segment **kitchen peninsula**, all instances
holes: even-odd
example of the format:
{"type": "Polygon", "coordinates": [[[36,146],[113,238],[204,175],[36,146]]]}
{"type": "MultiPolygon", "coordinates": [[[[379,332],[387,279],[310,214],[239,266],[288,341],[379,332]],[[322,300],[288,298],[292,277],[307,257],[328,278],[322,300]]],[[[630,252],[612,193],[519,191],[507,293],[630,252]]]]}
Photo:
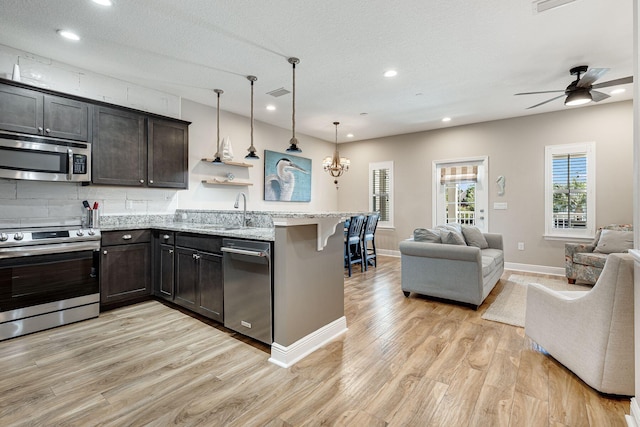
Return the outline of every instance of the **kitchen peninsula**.
{"type": "Polygon", "coordinates": [[[337,212],[303,213],[277,212],[247,212],[249,227],[241,228],[242,214],[235,211],[212,211],[178,210],[174,215],[150,215],[102,216],[100,225],[102,232],[132,230],[164,230],[206,236],[228,237],[272,242],[273,300],[273,338],[270,361],[282,367],[289,367],[305,356],[347,330],[346,319],[344,315],[343,231],[342,222],[355,213],[337,212]]]}

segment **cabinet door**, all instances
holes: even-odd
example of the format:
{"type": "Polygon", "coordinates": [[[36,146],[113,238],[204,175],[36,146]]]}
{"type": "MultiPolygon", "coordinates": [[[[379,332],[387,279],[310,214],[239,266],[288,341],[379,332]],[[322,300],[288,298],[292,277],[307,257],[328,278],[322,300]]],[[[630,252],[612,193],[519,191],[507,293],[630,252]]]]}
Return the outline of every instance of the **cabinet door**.
{"type": "Polygon", "coordinates": [[[21,133],[36,134],[42,134],[43,130],[43,94],[27,89],[10,86],[0,85],[0,129],[21,133]]]}
{"type": "Polygon", "coordinates": [[[148,122],[148,171],[149,187],[181,188],[185,190],[188,186],[188,125],[151,118],[148,122]]]}
{"type": "Polygon", "coordinates": [[[93,158],[92,183],[100,184],[138,186],[144,186],[146,178],[147,151],[144,116],[128,111],[96,106],[94,110],[93,133],[93,158]]]}
{"type": "Polygon", "coordinates": [[[176,248],[175,253],[175,262],[176,276],[174,302],[193,311],[197,311],[198,277],[198,256],[197,251],[183,248],[176,248]]]}
{"type": "Polygon", "coordinates": [[[88,141],[89,117],[89,105],[83,102],[50,95],[44,95],[44,134],[47,136],[84,141],[88,141]]]}
{"type": "Polygon", "coordinates": [[[173,300],[174,290],[174,246],[166,245],[161,244],[159,247],[159,252],[158,257],[159,265],[157,265],[157,278],[158,282],[156,287],[158,296],[169,300],[173,300]]]}
{"type": "Polygon", "coordinates": [[[150,243],[137,243],[112,246],[103,246],[101,259],[100,272],[101,303],[106,304],[124,301],[150,295],[150,243]]]}
{"type": "Polygon", "coordinates": [[[199,266],[200,277],[199,278],[199,299],[198,312],[211,319],[223,322],[223,297],[224,293],[223,288],[222,256],[213,254],[200,253],[199,266]]]}

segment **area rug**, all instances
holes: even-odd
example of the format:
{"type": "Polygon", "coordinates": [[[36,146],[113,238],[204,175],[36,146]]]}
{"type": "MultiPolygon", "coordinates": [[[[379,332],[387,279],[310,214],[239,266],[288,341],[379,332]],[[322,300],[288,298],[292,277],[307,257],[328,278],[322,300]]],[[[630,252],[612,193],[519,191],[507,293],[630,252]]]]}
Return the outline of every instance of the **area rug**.
{"type": "Polygon", "coordinates": [[[544,278],[528,276],[517,274],[512,274],[504,285],[500,293],[481,317],[484,319],[508,324],[521,327],[524,327],[525,321],[527,286],[528,283],[538,283],[550,289],[560,291],[579,291],[590,290],[592,286],[580,285],[571,285],[567,283],[566,279],[562,277],[554,278],[544,278]]]}

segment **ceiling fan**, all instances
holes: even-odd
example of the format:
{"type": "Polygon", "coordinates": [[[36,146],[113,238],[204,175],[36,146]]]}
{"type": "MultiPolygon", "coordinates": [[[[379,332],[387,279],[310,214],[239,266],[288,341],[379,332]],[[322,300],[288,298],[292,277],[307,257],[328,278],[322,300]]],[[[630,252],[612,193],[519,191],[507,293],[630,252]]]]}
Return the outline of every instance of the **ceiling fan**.
{"type": "Polygon", "coordinates": [[[631,83],[634,77],[630,76],[596,84],[592,84],[605,74],[610,69],[606,68],[594,68],[588,69],[588,66],[583,65],[574,67],[570,69],[570,74],[576,76],[576,80],[572,82],[563,90],[558,90],[518,93],[514,95],[523,95],[564,92],[563,94],[552,98],[527,108],[531,109],[542,105],[560,98],[566,95],[565,105],[570,106],[575,106],[585,104],[592,101],[598,102],[610,97],[610,95],[594,90],[601,88],[631,83]]]}

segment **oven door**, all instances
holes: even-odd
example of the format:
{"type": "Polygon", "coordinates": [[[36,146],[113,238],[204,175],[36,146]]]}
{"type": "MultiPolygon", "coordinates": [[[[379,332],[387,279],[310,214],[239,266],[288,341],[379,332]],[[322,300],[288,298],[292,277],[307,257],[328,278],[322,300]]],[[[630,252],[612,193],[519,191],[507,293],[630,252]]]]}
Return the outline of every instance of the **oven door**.
{"type": "Polygon", "coordinates": [[[98,276],[97,278],[99,254],[98,250],[85,250],[81,251],[29,256],[22,256],[14,258],[0,259],[0,314],[27,307],[99,293],[98,276]]]}

